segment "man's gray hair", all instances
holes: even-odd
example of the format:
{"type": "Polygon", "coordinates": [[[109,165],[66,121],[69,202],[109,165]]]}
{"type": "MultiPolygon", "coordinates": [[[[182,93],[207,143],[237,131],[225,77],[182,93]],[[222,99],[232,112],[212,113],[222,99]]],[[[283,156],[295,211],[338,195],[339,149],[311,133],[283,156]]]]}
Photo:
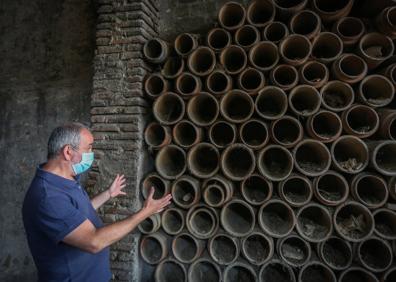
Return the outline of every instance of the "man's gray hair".
{"type": "Polygon", "coordinates": [[[75,122],[71,122],[73,123],[68,123],[58,127],[53,130],[49,138],[48,142],[48,146],[47,159],[52,159],[56,157],[61,151],[65,145],[70,145],[74,148],[78,150],[80,142],[80,134],[82,129],[88,129],[88,127],[81,123],[75,122]]]}

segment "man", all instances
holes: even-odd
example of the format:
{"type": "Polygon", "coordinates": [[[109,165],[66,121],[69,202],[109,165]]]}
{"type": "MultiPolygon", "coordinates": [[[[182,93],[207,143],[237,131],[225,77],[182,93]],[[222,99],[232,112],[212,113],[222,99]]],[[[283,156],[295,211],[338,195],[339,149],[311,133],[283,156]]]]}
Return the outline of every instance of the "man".
{"type": "Polygon", "coordinates": [[[79,175],[89,169],[94,159],[94,155],[92,151],[93,137],[89,130],[83,125],[78,123],[72,123],[56,128],[52,133],[48,142],[48,161],[37,168],[36,174],[27,192],[23,205],[23,219],[29,246],[37,268],[39,281],[93,281],[97,282],[110,280],[111,276],[109,264],[109,246],[122,238],[134,229],[142,221],[155,213],[162,211],[166,206],[170,204],[171,198],[169,194],[158,200],[153,199],[154,188],[152,187],[148,197],[140,211],[120,221],[104,226],[102,222],[95,211],[107,201],[119,195],[126,195],[122,190],[126,186],[124,176],[117,175],[109,189],[99,194],[90,200],[87,194],[79,182],[79,175]]]}

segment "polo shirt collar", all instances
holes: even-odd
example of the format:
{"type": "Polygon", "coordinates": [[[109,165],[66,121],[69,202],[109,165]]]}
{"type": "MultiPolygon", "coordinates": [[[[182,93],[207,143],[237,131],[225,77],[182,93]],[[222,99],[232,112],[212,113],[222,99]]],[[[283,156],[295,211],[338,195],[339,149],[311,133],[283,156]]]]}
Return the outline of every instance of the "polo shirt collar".
{"type": "Polygon", "coordinates": [[[60,184],[63,186],[71,188],[78,187],[79,187],[80,183],[80,175],[74,176],[75,180],[71,180],[55,174],[44,170],[42,168],[45,163],[41,163],[37,168],[36,173],[37,176],[46,180],[52,183],[60,184]]]}

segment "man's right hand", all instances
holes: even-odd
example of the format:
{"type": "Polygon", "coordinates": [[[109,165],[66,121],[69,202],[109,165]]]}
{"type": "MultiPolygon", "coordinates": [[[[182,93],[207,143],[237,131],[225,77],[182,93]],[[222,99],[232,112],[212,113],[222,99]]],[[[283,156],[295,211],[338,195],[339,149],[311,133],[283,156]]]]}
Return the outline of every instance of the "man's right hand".
{"type": "Polygon", "coordinates": [[[161,212],[167,206],[171,203],[171,201],[172,197],[170,193],[159,199],[154,199],[153,196],[155,191],[155,187],[151,187],[150,190],[149,194],[145,202],[142,210],[149,216],[153,215],[153,214],[161,212]]]}

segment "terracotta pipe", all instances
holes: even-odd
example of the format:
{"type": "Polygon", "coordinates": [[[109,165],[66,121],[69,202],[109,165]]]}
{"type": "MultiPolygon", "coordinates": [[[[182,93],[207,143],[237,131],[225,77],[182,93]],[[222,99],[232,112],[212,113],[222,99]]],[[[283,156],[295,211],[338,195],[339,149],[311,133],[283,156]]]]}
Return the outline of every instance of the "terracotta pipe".
{"type": "Polygon", "coordinates": [[[374,233],[378,236],[386,240],[395,240],[396,238],[396,212],[392,210],[385,208],[379,208],[381,209],[376,209],[373,213],[375,225],[375,228],[374,233]]]}
{"type": "Polygon", "coordinates": [[[280,42],[279,49],[280,55],[285,63],[294,66],[298,66],[304,64],[308,59],[311,55],[312,50],[312,46],[309,40],[305,36],[297,34],[290,35],[280,42]]]}
{"type": "Polygon", "coordinates": [[[344,176],[341,174],[331,170],[329,170],[324,174],[317,177],[313,180],[313,191],[317,200],[322,204],[329,206],[337,206],[341,204],[347,200],[349,193],[349,185],[344,176]]]}
{"type": "Polygon", "coordinates": [[[319,15],[324,23],[328,23],[333,22],[348,15],[352,8],[355,0],[337,0],[333,1],[323,0],[312,0],[312,6],[313,10],[319,15]]]}
{"type": "Polygon", "coordinates": [[[357,93],[360,101],[372,107],[383,107],[391,103],[394,97],[395,88],[389,79],[384,76],[375,74],[367,76],[360,82],[357,93]]]}
{"type": "Polygon", "coordinates": [[[208,136],[210,141],[213,145],[214,145],[219,148],[224,148],[232,144],[236,141],[237,133],[237,129],[235,125],[229,122],[220,120],[216,122],[209,128],[208,136]]]}
{"type": "Polygon", "coordinates": [[[181,233],[186,223],[185,222],[186,212],[178,208],[166,208],[162,214],[161,218],[162,228],[167,234],[172,235],[176,235],[181,233]]]}
{"type": "Polygon", "coordinates": [[[237,80],[239,89],[240,89],[246,92],[250,95],[257,95],[257,94],[264,86],[266,81],[265,80],[264,74],[255,68],[247,68],[241,72],[238,76],[237,80]]]}
{"type": "Polygon", "coordinates": [[[289,106],[292,112],[294,112],[297,116],[306,117],[315,114],[319,110],[321,103],[321,96],[316,88],[306,85],[299,85],[292,89],[289,95],[289,106]]]}
{"type": "Polygon", "coordinates": [[[232,180],[237,181],[243,180],[252,174],[255,168],[255,156],[253,152],[250,148],[245,145],[239,143],[235,143],[226,148],[222,153],[221,158],[221,165],[222,171],[224,175],[232,180]]]}
{"type": "Polygon", "coordinates": [[[170,128],[166,126],[164,126],[156,122],[151,122],[145,129],[144,134],[144,138],[147,145],[151,148],[155,149],[159,149],[171,143],[172,137],[170,128]]]}
{"type": "Polygon", "coordinates": [[[317,252],[319,257],[325,264],[331,268],[336,271],[341,271],[347,269],[352,265],[353,257],[353,250],[350,243],[347,241],[335,236],[331,236],[322,242],[318,243],[317,248],[317,252]],[[335,256],[331,255],[333,254],[338,254],[335,256]]]}
{"type": "Polygon", "coordinates": [[[294,173],[278,184],[278,194],[282,200],[292,207],[300,207],[306,205],[312,199],[313,193],[312,182],[306,177],[302,175],[296,174],[294,173]]]}
{"type": "Polygon", "coordinates": [[[391,266],[393,259],[392,249],[390,244],[386,241],[377,237],[373,237],[358,243],[356,247],[356,257],[358,262],[367,269],[373,272],[377,273],[382,272],[386,270],[391,266]]]}
{"type": "Polygon", "coordinates": [[[233,81],[232,79],[225,71],[221,70],[214,70],[212,73],[207,76],[206,81],[206,89],[211,93],[216,96],[220,96],[224,95],[232,89],[233,85],[233,81]]]}
{"type": "Polygon", "coordinates": [[[341,273],[339,277],[339,282],[351,282],[356,281],[356,278],[363,282],[379,282],[378,278],[372,273],[369,271],[361,267],[352,266],[341,273]]]}
{"type": "Polygon", "coordinates": [[[385,76],[392,82],[395,87],[396,85],[396,63],[394,63],[379,71],[379,73],[384,75],[385,76]]]}
{"type": "Polygon", "coordinates": [[[328,282],[336,282],[337,280],[335,273],[327,266],[321,262],[317,261],[311,261],[303,266],[300,271],[299,273],[298,280],[300,282],[305,282],[312,281],[312,277],[315,277],[315,279],[320,279],[317,281],[328,282]]]}
{"type": "Polygon", "coordinates": [[[202,85],[200,78],[188,72],[183,72],[176,78],[175,85],[175,90],[181,95],[183,99],[188,99],[196,95],[201,91],[202,85]]]}
{"type": "Polygon", "coordinates": [[[200,182],[196,179],[192,177],[187,175],[183,175],[172,183],[171,190],[172,198],[175,204],[181,208],[188,209],[195,205],[199,202],[201,197],[200,182]]]}
{"type": "Polygon", "coordinates": [[[385,139],[389,139],[396,140],[396,112],[395,110],[387,109],[379,109],[378,113],[380,120],[380,124],[378,130],[379,136],[385,139]]]}
{"type": "Polygon", "coordinates": [[[334,80],[327,83],[321,88],[320,93],[322,97],[322,106],[327,109],[334,112],[339,112],[344,111],[350,107],[354,101],[354,97],[355,97],[353,88],[348,84],[340,81],[334,80]]]}
{"type": "Polygon", "coordinates": [[[396,4],[396,0],[380,0],[376,1],[367,0],[363,1],[359,1],[361,2],[357,10],[357,12],[360,16],[365,17],[373,17],[377,15],[382,11],[388,7],[393,6],[396,4]]]}
{"type": "Polygon", "coordinates": [[[356,104],[351,107],[342,113],[341,117],[344,130],[348,134],[356,136],[360,138],[365,138],[369,137],[374,134],[377,130],[379,126],[379,117],[376,111],[372,108],[368,106],[356,104]]]}
{"type": "Polygon", "coordinates": [[[255,110],[258,115],[263,118],[269,120],[275,120],[281,118],[285,114],[287,110],[288,102],[287,97],[285,93],[281,88],[274,86],[266,86],[260,90],[256,98],[255,103],[255,110]]]}
{"type": "Polygon", "coordinates": [[[222,28],[214,28],[209,31],[207,36],[206,38],[206,42],[209,48],[210,48],[217,53],[221,52],[224,48],[228,47],[232,42],[232,38],[230,33],[226,30],[222,28]]]}
{"type": "Polygon", "coordinates": [[[244,7],[240,4],[236,2],[228,2],[221,7],[218,14],[218,21],[221,27],[222,27],[228,30],[233,30],[237,29],[242,26],[245,22],[246,18],[246,11],[244,7]]]}
{"type": "Polygon", "coordinates": [[[241,250],[243,255],[250,264],[257,265],[261,265],[265,263],[271,259],[274,253],[274,243],[272,238],[261,233],[263,232],[255,231],[242,239],[241,244],[241,250]]]}
{"type": "Polygon", "coordinates": [[[275,277],[282,277],[282,282],[296,282],[296,280],[294,272],[291,266],[290,266],[286,263],[278,259],[273,259],[263,265],[260,269],[259,276],[259,282],[263,282],[270,281],[275,277]]]}
{"type": "Polygon", "coordinates": [[[366,31],[365,25],[360,18],[354,17],[341,17],[338,21],[334,23],[332,30],[335,34],[337,34],[342,41],[345,49],[354,47],[359,41],[366,31]]]}
{"type": "Polygon", "coordinates": [[[395,281],[396,279],[396,266],[393,266],[391,267],[382,275],[381,282],[388,282],[395,281]]]}
{"type": "Polygon", "coordinates": [[[357,52],[366,62],[370,70],[375,68],[383,62],[388,59],[393,55],[394,51],[394,45],[391,39],[387,36],[380,33],[372,32],[364,35],[360,40],[358,45],[357,52]]]}
{"type": "Polygon", "coordinates": [[[189,151],[187,155],[187,165],[191,174],[199,178],[205,178],[213,176],[218,172],[219,168],[220,159],[220,155],[218,149],[213,145],[209,143],[199,143],[192,147],[189,151]]]}
{"type": "Polygon", "coordinates": [[[307,0],[291,0],[293,1],[287,0],[273,0],[273,3],[276,8],[276,12],[277,16],[278,17],[284,21],[288,20],[291,16],[299,11],[304,9],[307,6],[308,2],[307,0]]]}
{"type": "Polygon", "coordinates": [[[274,21],[266,25],[263,30],[263,40],[272,42],[273,43],[277,44],[280,42],[289,35],[289,32],[287,26],[282,22],[278,21],[274,21]]]}
{"type": "Polygon", "coordinates": [[[248,23],[259,28],[263,28],[264,27],[273,21],[275,17],[275,8],[272,2],[273,1],[261,1],[255,0],[257,1],[252,1],[249,5],[247,9],[246,15],[246,19],[248,23]]]}
{"type": "Polygon", "coordinates": [[[338,59],[341,55],[343,51],[343,43],[341,39],[335,34],[331,32],[322,32],[314,38],[312,45],[312,57],[317,60],[325,64],[329,64],[338,59]]]}
{"type": "Polygon", "coordinates": [[[183,264],[182,264],[176,260],[171,258],[164,260],[158,264],[155,270],[154,276],[156,282],[164,282],[175,281],[186,282],[187,280],[187,275],[186,270],[183,264]]]}
{"type": "Polygon", "coordinates": [[[273,85],[278,87],[285,91],[287,91],[293,88],[297,85],[298,81],[298,73],[295,67],[291,66],[292,65],[281,64],[272,69],[270,73],[270,78],[271,82],[273,85]]]}
{"type": "Polygon", "coordinates": [[[273,191],[273,183],[268,180],[262,176],[258,174],[253,174],[241,182],[241,192],[242,196],[249,204],[254,205],[262,205],[272,197],[273,191]]]}
{"type": "Polygon", "coordinates": [[[396,21],[396,6],[392,6],[385,9],[377,16],[376,21],[376,25],[378,30],[382,33],[394,39],[396,38],[396,33],[395,29],[396,21]]]}
{"type": "Polygon", "coordinates": [[[329,73],[328,69],[324,64],[317,61],[308,61],[308,62],[301,66],[299,70],[299,75],[300,83],[312,86],[316,88],[320,88],[328,82],[329,78],[329,73]]]}
{"type": "Polygon", "coordinates": [[[217,282],[221,282],[222,280],[222,273],[220,267],[212,261],[206,258],[199,258],[191,264],[188,270],[188,281],[195,282],[203,281],[204,280],[217,282]],[[205,278],[202,278],[204,274],[205,278]]]}
{"type": "Polygon", "coordinates": [[[202,129],[196,126],[191,122],[187,120],[182,120],[173,127],[172,133],[173,137],[173,141],[179,146],[185,149],[187,149],[197,144],[201,141],[203,137],[203,133],[202,129]]]}
{"type": "Polygon", "coordinates": [[[208,93],[202,92],[190,99],[187,105],[187,110],[186,108],[187,115],[192,122],[198,126],[208,126],[212,124],[216,121],[219,114],[219,104],[215,97],[208,93]]]}
{"type": "Polygon", "coordinates": [[[259,225],[264,232],[268,235],[275,238],[281,238],[289,235],[292,231],[296,223],[296,218],[293,209],[291,208],[283,201],[275,199],[272,199],[267,202],[261,206],[258,215],[258,221],[259,225]]]}
{"type": "Polygon", "coordinates": [[[234,186],[233,182],[220,175],[216,175],[212,177],[204,180],[202,187],[203,191],[203,198],[206,204],[212,207],[216,207],[216,208],[220,207],[224,204],[232,199],[234,192],[234,186]]]}
{"type": "Polygon", "coordinates": [[[148,195],[151,188],[152,187],[154,187],[155,191],[153,197],[155,199],[159,199],[163,197],[170,192],[170,185],[169,181],[165,179],[158,174],[153,172],[153,173],[148,174],[144,179],[142,183],[141,192],[144,199],[146,199],[148,195]]]}
{"type": "Polygon", "coordinates": [[[276,120],[272,121],[270,128],[270,133],[272,141],[277,144],[281,145],[286,148],[291,148],[295,146],[295,145],[302,140],[304,132],[301,123],[295,118],[291,116],[286,115],[276,120]]]}
{"type": "Polygon", "coordinates": [[[347,53],[342,55],[333,63],[332,68],[332,73],[335,78],[342,81],[347,83],[352,84],[356,83],[360,81],[366,76],[368,69],[366,62],[360,57],[354,54],[347,53]]]}
{"type": "Polygon", "coordinates": [[[154,38],[147,41],[146,42],[143,47],[143,54],[147,61],[154,64],[160,64],[164,62],[168,56],[170,52],[170,48],[167,42],[159,38],[154,38]]]}
{"type": "Polygon", "coordinates": [[[380,207],[384,205],[388,200],[388,196],[389,194],[387,184],[383,178],[378,175],[372,173],[366,172],[368,173],[361,173],[353,177],[351,184],[351,193],[355,200],[360,202],[366,206],[371,209],[375,209],[380,207]]]}
{"type": "Polygon", "coordinates": [[[240,244],[238,239],[226,233],[222,232],[215,235],[209,239],[208,244],[208,251],[212,259],[217,263],[221,265],[228,265],[234,263],[238,259],[240,252],[240,244]]]}
{"type": "Polygon", "coordinates": [[[138,227],[139,231],[143,234],[152,234],[156,232],[161,226],[161,221],[160,216],[159,214],[155,214],[147,218],[138,225],[138,227]]]}
{"type": "Polygon", "coordinates": [[[220,219],[222,227],[231,235],[237,237],[242,237],[246,236],[252,232],[254,228],[255,224],[255,212],[251,206],[244,201],[237,199],[235,199],[225,204],[221,210],[220,219]]]}
{"type": "Polygon", "coordinates": [[[263,72],[267,72],[274,68],[278,64],[279,60],[278,48],[274,43],[267,41],[261,41],[253,46],[250,51],[248,55],[250,63],[253,67],[263,72]]]}
{"type": "Polygon", "coordinates": [[[239,135],[241,142],[250,148],[254,150],[258,150],[263,148],[267,144],[269,140],[269,134],[267,125],[263,121],[256,119],[252,119],[240,125],[239,131],[239,135]]]}
{"type": "Polygon", "coordinates": [[[242,123],[250,119],[254,112],[254,102],[250,95],[243,91],[234,89],[221,98],[220,105],[220,111],[223,117],[228,121],[234,123],[242,123]]]}
{"type": "Polygon", "coordinates": [[[279,239],[276,244],[276,248],[278,256],[289,265],[296,268],[300,268],[308,263],[311,257],[311,247],[309,243],[305,240],[299,236],[295,234],[291,234],[279,239]]]}
{"type": "Polygon", "coordinates": [[[330,111],[322,110],[307,118],[306,124],[306,129],[309,136],[314,139],[320,141],[324,143],[328,143],[332,142],[338,138],[341,134],[343,129],[342,122],[338,115],[330,111]]]}
{"type": "Polygon", "coordinates": [[[237,261],[227,266],[224,271],[224,282],[234,282],[238,281],[238,277],[243,277],[243,281],[246,282],[256,282],[257,280],[257,276],[254,269],[250,265],[246,263],[241,261],[237,261]]]}
{"type": "Polygon", "coordinates": [[[163,177],[170,180],[175,179],[181,176],[185,172],[186,168],[186,155],[182,148],[175,145],[168,145],[159,150],[156,156],[155,161],[155,167],[158,173],[163,177]]]}
{"type": "Polygon", "coordinates": [[[231,75],[235,75],[239,73],[244,69],[246,68],[247,62],[247,56],[245,51],[243,48],[236,45],[230,45],[221,51],[219,59],[220,59],[220,63],[224,68],[227,73],[231,75]]]}
{"type": "Polygon", "coordinates": [[[172,248],[172,252],[176,259],[183,263],[189,264],[198,259],[201,255],[205,248],[205,241],[194,238],[191,234],[185,232],[178,235],[173,238],[171,248],[172,248]]]}
{"type": "Polygon", "coordinates": [[[156,99],[153,104],[153,114],[156,120],[161,124],[166,125],[170,125],[175,124],[180,121],[183,117],[185,112],[185,103],[180,96],[176,94],[171,92],[167,92],[156,99]]]}
{"type": "Polygon", "coordinates": [[[260,35],[260,33],[258,29],[252,25],[243,25],[243,26],[237,29],[234,35],[234,40],[236,44],[246,50],[249,50],[250,48],[261,40],[260,35]]]}
{"type": "Polygon", "coordinates": [[[315,203],[311,203],[299,209],[296,215],[297,221],[296,225],[296,229],[298,233],[303,239],[314,243],[318,243],[329,238],[333,231],[332,218],[329,211],[321,205],[315,203]]]}
{"type": "Polygon", "coordinates": [[[211,208],[211,207],[200,204],[198,204],[189,209],[187,213],[186,221],[186,225],[189,232],[195,237],[199,239],[207,239],[212,237],[217,231],[219,227],[219,217],[215,209],[211,208]]]}
{"type": "Polygon", "coordinates": [[[146,235],[140,239],[140,254],[142,259],[147,263],[152,265],[159,263],[167,257],[168,253],[168,249],[167,240],[165,236],[161,233],[157,233],[146,235]]]}
{"type": "Polygon", "coordinates": [[[174,43],[174,48],[176,52],[179,56],[186,57],[197,48],[199,44],[198,40],[200,35],[188,33],[182,33],[177,36],[174,43]]]}
{"type": "Polygon", "coordinates": [[[153,73],[148,76],[145,80],[144,85],[144,89],[147,96],[151,99],[155,99],[169,90],[169,84],[168,82],[161,74],[157,73],[153,73]]]}
{"type": "Polygon", "coordinates": [[[282,146],[278,145],[269,145],[262,149],[259,153],[257,160],[257,166],[261,174],[267,178],[272,181],[281,181],[287,178],[291,174],[293,167],[293,157],[291,153],[287,149],[282,146]]]}
{"type": "Polygon", "coordinates": [[[161,70],[161,73],[165,78],[170,79],[174,79],[177,77],[184,71],[185,65],[183,58],[177,57],[168,57],[165,62],[161,70]]]}
{"type": "Polygon", "coordinates": [[[384,141],[369,141],[367,142],[370,153],[370,163],[373,168],[378,172],[383,175],[388,176],[396,176],[396,168],[394,155],[396,152],[396,141],[392,140],[386,140],[384,141]]]}
{"type": "Polygon", "coordinates": [[[187,63],[188,67],[192,73],[198,76],[206,76],[211,73],[214,69],[216,65],[216,57],[214,51],[208,47],[204,46],[200,46],[191,53],[188,57],[187,63]]]}
{"type": "Polygon", "coordinates": [[[370,237],[374,230],[374,219],[369,209],[363,205],[357,202],[349,201],[337,207],[333,215],[334,228],[338,234],[340,236],[344,239],[351,242],[359,242],[364,240],[370,237]]]}
{"type": "Polygon", "coordinates": [[[291,32],[297,34],[303,35],[310,39],[312,39],[320,32],[321,28],[321,20],[319,16],[315,13],[309,10],[303,10],[298,12],[297,12],[291,19],[289,24],[291,32]]]}

